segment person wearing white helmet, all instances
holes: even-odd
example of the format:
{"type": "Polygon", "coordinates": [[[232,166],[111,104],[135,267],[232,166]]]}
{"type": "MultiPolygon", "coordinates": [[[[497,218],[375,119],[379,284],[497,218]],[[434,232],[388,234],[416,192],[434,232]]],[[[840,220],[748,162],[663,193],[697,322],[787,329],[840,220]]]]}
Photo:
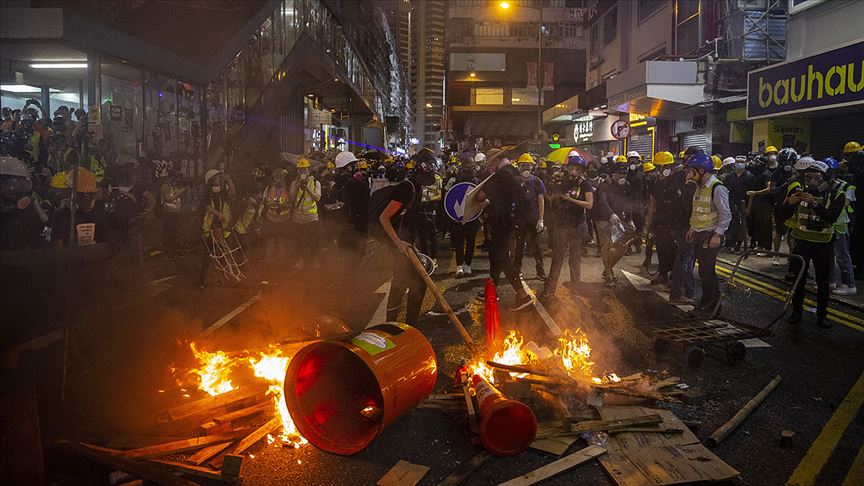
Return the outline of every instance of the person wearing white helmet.
{"type": "MultiPolygon", "coordinates": [[[[227,174],[217,169],[211,169],[206,172],[204,177],[205,185],[204,208],[202,226],[202,231],[205,238],[215,232],[223,235],[231,229],[233,224],[231,207],[236,191],[232,180],[227,174]]],[[[207,273],[211,260],[210,253],[205,249],[196,285],[199,289],[204,287],[207,273]]]]}
{"type": "Polygon", "coordinates": [[[44,225],[48,220],[48,216],[41,207],[38,196],[33,193],[31,175],[26,165],[17,158],[3,155],[0,159],[0,210],[0,250],[10,250],[39,247],[44,242],[40,235],[44,225]]]}
{"type": "Polygon", "coordinates": [[[357,159],[353,153],[349,151],[342,151],[335,156],[334,163],[336,168],[340,169],[344,168],[350,164],[356,163],[357,159]]]}
{"type": "Polygon", "coordinates": [[[746,168],[746,156],[737,157],[728,157],[722,161],[724,173],[720,178],[729,191],[729,202],[732,219],[729,228],[726,233],[724,248],[733,253],[738,253],[741,249],[741,245],[746,243],[748,237],[747,212],[747,191],[752,189],[756,183],[755,178],[746,168]]]}
{"type": "Polygon", "coordinates": [[[486,160],[487,156],[482,152],[477,152],[474,157],[474,162],[477,164],[483,164],[486,160]]]}
{"type": "MultiPolygon", "coordinates": [[[[845,207],[846,197],[844,192],[833,190],[826,177],[828,166],[823,162],[807,157],[803,157],[796,162],[796,168],[802,172],[801,184],[790,190],[779,211],[779,216],[792,222],[789,234],[794,241],[791,252],[803,259],[805,277],[800,280],[794,290],[792,302],[793,310],[787,321],[791,324],[798,324],[802,319],[806,277],[811,261],[814,268],[817,287],[817,299],[816,324],[824,328],[830,327],[827,317],[827,310],[830,293],[829,285],[833,254],[834,225],[845,207]]],[[[801,270],[802,261],[796,258],[790,260],[790,271],[797,275],[801,270]]]]}

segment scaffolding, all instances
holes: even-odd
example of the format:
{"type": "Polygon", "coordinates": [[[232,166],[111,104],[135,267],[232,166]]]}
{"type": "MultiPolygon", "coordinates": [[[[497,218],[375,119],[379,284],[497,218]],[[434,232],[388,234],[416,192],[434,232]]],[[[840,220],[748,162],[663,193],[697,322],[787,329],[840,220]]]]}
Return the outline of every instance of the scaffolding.
{"type": "Polygon", "coordinates": [[[771,63],[784,61],[786,56],[787,0],[726,0],[726,14],[718,20],[718,27],[717,31],[722,38],[718,43],[717,50],[720,58],[756,62],[771,63]]]}

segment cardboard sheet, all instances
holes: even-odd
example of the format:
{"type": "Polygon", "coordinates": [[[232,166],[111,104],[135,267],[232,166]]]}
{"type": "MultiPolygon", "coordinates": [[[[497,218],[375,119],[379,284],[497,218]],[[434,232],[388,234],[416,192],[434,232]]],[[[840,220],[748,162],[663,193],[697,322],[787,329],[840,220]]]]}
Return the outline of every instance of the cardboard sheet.
{"type": "Polygon", "coordinates": [[[739,472],[724,462],[701,444],[685,446],[672,446],[648,447],[626,451],[610,451],[598,459],[611,477],[620,486],[642,486],[648,484],[658,486],[704,481],[719,481],[737,477],[739,472]]]}

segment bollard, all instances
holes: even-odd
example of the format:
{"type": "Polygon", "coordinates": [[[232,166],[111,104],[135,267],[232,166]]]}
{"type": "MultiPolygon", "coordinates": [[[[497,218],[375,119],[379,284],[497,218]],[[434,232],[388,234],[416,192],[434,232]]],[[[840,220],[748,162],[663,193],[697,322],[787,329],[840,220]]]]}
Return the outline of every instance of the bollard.
{"type": "Polygon", "coordinates": [[[496,286],[491,278],[487,278],[485,282],[484,294],[485,306],[485,338],[487,350],[487,358],[492,359],[498,350],[500,330],[500,317],[498,303],[496,286]]]}
{"type": "Polygon", "coordinates": [[[486,449],[493,454],[501,456],[508,455],[514,455],[527,449],[536,437],[537,427],[536,418],[531,408],[519,401],[506,398],[503,394],[479,375],[474,375],[472,380],[476,394],[481,421],[480,426],[480,439],[486,449]]]}
{"type": "Polygon", "coordinates": [[[437,374],[437,364],[432,346],[417,329],[402,323],[387,323],[366,329],[351,339],[315,342],[301,349],[290,361],[284,383],[284,394],[287,408],[299,432],[311,443],[320,449],[342,455],[356,454],[368,446],[381,430],[416,406],[427,397],[435,385],[437,374]]]}

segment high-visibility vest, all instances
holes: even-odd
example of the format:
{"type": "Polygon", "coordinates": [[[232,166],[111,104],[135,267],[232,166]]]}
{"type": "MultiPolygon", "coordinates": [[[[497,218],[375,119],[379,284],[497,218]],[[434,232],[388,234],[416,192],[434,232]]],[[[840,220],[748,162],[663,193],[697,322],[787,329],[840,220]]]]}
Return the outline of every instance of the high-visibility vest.
{"type": "MultiPolygon", "coordinates": [[[[786,195],[787,197],[791,194],[793,190],[798,189],[802,189],[802,185],[799,181],[795,180],[790,183],[787,187],[786,195]]],[[[796,219],[794,215],[784,221],[784,226],[790,229],[796,228],[796,219]]]]}
{"type": "MultiPolygon", "coordinates": [[[[842,234],[846,234],[848,231],[848,224],[851,220],[850,217],[852,205],[850,199],[847,197],[844,203],[844,207],[833,226],[835,233],[842,234]]],[[[856,187],[840,179],[835,179],[832,185],[832,190],[836,198],[841,192],[845,196],[851,192],[853,195],[856,187]]]]}
{"type": "Polygon", "coordinates": [[[102,182],[105,176],[105,166],[104,161],[98,158],[94,155],[90,155],[90,170],[94,173],[97,184],[102,182]]]}
{"type": "Polygon", "coordinates": [[[262,199],[262,209],[266,209],[266,214],[269,218],[278,219],[285,217],[290,213],[290,201],[288,197],[288,189],[284,187],[278,188],[270,186],[265,189],[262,199]]]}
{"type": "Polygon", "coordinates": [[[827,209],[832,199],[829,194],[825,196],[814,196],[814,203],[811,205],[804,201],[799,202],[793,217],[795,225],[792,229],[791,234],[794,238],[807,241],[819,243],[827,243],[831,241],[834,233],[833,225],[824,222],[815,214],[814,207],[824,204],[827,209]]]}
{"type": "Polygon", "coordinates": [[[303,191],[298,188],[298,192],[294,207],[300,210],[303,214],[310,215],[314,215],[318,213],[317,202],[308,195],[313,192],[315,187],[315,179],[311,176],[306,179],[305,184],[307,191],[303,191]]]}
{"type": "MultiPolygon", "coordinates": [[[[211,197],[211,199],[207,207],[212,208],[217,210],[226,216],[226,220],[223,224],[223,233],[226,237],[230,232],[228,231],[230,227],[231,209],[228,200],[222,201],[220,208],[216,208],[211,197]]],[[[202,227],[204,233],[210,233],[215,216],[208,211],[205,210],[202,227]]]]}
{"type": "Polygon", "coordinates": [[[30,147],[25,150],[29,153],[34,164],[39,161],[40,153],[41,147],[40,149],[41,135],[39,132],[34,130],[30,138],[30,147]]]}
{"type": "Polygon", "coordinates": [[[719,180],[715,180],[710,186],[700,186],[693,195],[693,202],[690,220],[690,227],[696,231],[703,231],[716,226],[719,220],[719,213],[713,208],[713,198],[715,186],[723,184],[719,180]]]}

